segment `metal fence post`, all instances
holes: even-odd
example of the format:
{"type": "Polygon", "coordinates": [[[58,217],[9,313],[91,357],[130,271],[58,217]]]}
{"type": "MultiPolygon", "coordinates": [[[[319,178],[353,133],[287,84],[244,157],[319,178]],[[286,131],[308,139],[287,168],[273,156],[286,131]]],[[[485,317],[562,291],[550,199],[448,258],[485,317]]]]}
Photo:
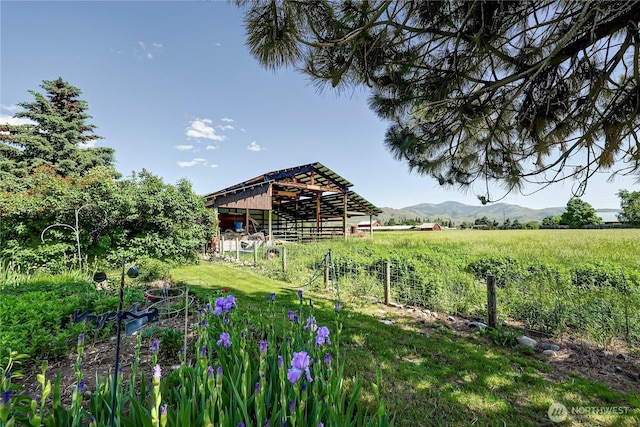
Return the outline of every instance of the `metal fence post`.
{"type": "Polygon", "coordinates": [[[389,305],[390,303],[390,295],[391,291],[390,287],[391,283],[390,276],[390,263],[386,260],[383,265],[384,281],[384,301],[385,305],[389,305]]]}
{"type": "Polygon", "coordinates": [[[327,288],[329,280],[329,264],[326,255],[323,261],[323,269],[324,285],[325,289],[327,288]]]}
{"type": "Polygon", "coordinates": [[[497,306],[496,283],[496,279],[495,275],[487,275],[487,298],[488,320],[488,326],[496,329],[497,323],[497,306]]]}
{"type": "Polygon", "coordinates": [[[236,252],[236,260],[239,261],[240,259],[240,243],[239,238],[236,238],[235,240],[236,248],[235,246],[236,252]]]}

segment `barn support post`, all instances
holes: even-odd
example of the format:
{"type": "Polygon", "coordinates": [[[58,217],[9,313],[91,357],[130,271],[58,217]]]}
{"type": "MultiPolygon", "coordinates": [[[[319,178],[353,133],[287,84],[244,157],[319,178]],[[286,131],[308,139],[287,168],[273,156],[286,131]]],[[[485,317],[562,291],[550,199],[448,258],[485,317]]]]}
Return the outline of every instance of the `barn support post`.
{"type": "Polygon", "coordinates": [[[272,222],[272,211],[270,208],[268,211],[268,232],[269,234],[268,241],[273,241],[273,237],[272,235],[273,231],[272,222]]]}
{"type": "Polygon", "coordinates": [[[343,237],[346,242],[347,239],[347,210],[348,202],[347,193],[345,192],[343,196],[343,237]]]}
{"type": "MultiPolygon", "coordinates": [[[[320,233],[320,193],[316,192],[316,237],[315,235],[316,240],[319,239],[320,233]]],[[[312,181],[313,183],[313,178],[312,181]]]]}
{"type": "Polygon", "coordinates": [[[390,267],[390,263],[386,260],[383,265],[384,281],[384,301],[385,305],[389,305],[391,301],[390,300],[391,289],[390,271],[391,271],[390,267]]]}
{"type": "Polygon", "coordinates": [[[487,298],[488,320],[488,326],[492,328],[497,328],[497,306],[496,283],[496,275],[487,275],[487,298]]]}
{"type": "Polygon", "coordinates": [[[370,237],[373,238],[373,216],[371,215],[369,216],[370,220],[369,223],[370,233],[370,237]]]}

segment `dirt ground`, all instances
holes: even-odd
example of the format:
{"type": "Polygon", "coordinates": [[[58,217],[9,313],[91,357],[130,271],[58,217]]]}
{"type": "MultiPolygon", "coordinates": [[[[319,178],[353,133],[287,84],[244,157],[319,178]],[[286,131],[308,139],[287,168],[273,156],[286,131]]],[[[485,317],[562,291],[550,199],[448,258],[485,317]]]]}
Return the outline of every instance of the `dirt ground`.
{"type": "MultiPolygon", "coordinates": [[[[640,354],[628,351],[623,345],[604,352],[596,346],[570,337],[561,340],[553,339],[544,341],[552,341],[560,346],[555,356],[547,357],[536,351],[533,357],[537,357],[550,365],[553,369],[545,375],[549,381],[559,382],[568,377],[571,372],[586,378],[606,384],[614,391],[637,394],[640,390],[640,354]]],[[[396,305],[390,306],[379,304],[374,312],[381,320],[393,319],[397,325],[417,331],[427,336],[437,327],[445,326],[463,339],[471,335],[479,336],[476,330],[468,326],[469,319],[449,316],[425,311],[420,309],[396,305]]],[[[82,367],[87,390],[95,390],[95,382],[96,374],[100,377],[112,375],[115,358],[115,335],[109,339],[97,342],[86,341],[82,367]]],[[[63,405],[68,406],[76,383],[74,368],[76,354],[72,354],[67,359],[49,362],[48,378],[53,382],[57,372],[61,372],[61,396],[63,405]]],[[[126,379],[131,372],[130,361],[135,357],[136,336],[126,336],[123,331],[121,341],[120,366],[126,379]]],[[[23,373],[25,377],[12,381],[25,387],[23,392],[35,398],[41,393],[36,379],[40,367],[36,367],[23,373]]],[[[152,369],[152,355],[150,349],[153,338],[147,338],[143,340],[141,352],[141,369],[151,375],[152,369]]],[[[154,325],[183,330],[185,322],[184,315],[171,319],[162,319],[154,325]]],[[[159,363],[165,373],[167,369],[176,369],[179,363],[177,357],[167,357],[159,356],[159,363]]],[[[193,338],[191,326],[197,322],[196,315],[191,315],[187,322],[189,326],[187,338],[193,338]]],[[[532,335],[534,339],[541,339],[532,335]]]]}

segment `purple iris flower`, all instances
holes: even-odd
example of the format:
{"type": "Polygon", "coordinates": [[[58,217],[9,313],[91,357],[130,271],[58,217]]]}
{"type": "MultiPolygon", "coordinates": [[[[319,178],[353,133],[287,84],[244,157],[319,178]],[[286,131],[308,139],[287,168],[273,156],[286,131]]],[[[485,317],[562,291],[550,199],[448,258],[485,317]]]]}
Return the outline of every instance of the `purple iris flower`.
{"type": "Polygon", "coordinates": [[[221,366],[218,366],[217,371],[217,377],[221,377],[223,374],[223,370],[221,366]]]}
{"type": "Polygon", "coordinates": [[[260,343],[260,353],[263,354],[266,352],[267,348],[267,341],[263,340],[261,340],[260,343]]]}
{"type": "Polygon", "coordinates": [[[205,345],[202,345],[200,349],[200,357],[205,357],[206,355],[207,349],[205,345]]]}
{"type": "Polygon", "coordinates": [[[236,303],[235,298],[233,295],[229,295],[224,299],[223,304],[223,308],[225,312],[230,311],[232,307],[236,307],[236,303]]]}
{"type": "Polygon", "coordinates": [[[78,385],[78,391],[81,393],[83,393],[85,388],[85,380],[81,380],[78,385]]]}
{"type": "Polygon", "coordinates": [[[331,363],[331,355],[329,353],[325,353],[324,358],[324,362],[326,365],[330,365],[331,363]]]}
{"type": "Polygon", "coordinates": [[[150,350],[152,353],[153,354],[157,353],[159,346],[159,342],[158,340],[154,340],[151,345],[150,350]]]}
{"type": "Polygon", "coordinates": [[[7,380],[11,378],[11,372],[7,371],[5,374],[5,379],[7,379],[7,380]]]}
{"type": "Polygon", "coordinates": [[[8,405],[11,399],[11,396],[12,390],[8,390],[1,393],[1,400],[3,404],[8,405]]]}
{"type": "Polygon", "coordinates": [[[272,293],[268,296],[270,297],[267,297],[267,301],[274,301],[276,297],[276,293],[272,293]]]}
{"type": "Polygon", "coordinates": [[[289,400],[289,412],[292,413],[294,412],[295,408],[295,402],[293,400],[289,400]]]}
{"type": "Polygon", "coordinates": [[[308,329],[312,329],[310,330],[314,332],[317,330],[317,326],[316,322],[315,317],[312,316],[308,318],[306,324],[303,329],[307,330],[308,329]]]}
{"type": "Polygon", "coordinates": [[[316,343],[317,347],[324,345],[325,343],[327,344],[331,344],[331,342],[329,338],[329,329],[325,326],[322,327],[317,330],[316,343]]]}
{"type": "Polygon", "coordinates": [[[219,316],[217,315],[221,315],[224,309],[224,306],[225,298],[221,297],[217,299],[216,298],[215,304],[214,315],[219,316]]]}
{"type": "Polygon", "coordinates": [[[156,364],[153,370],[153,378],[156,380],[160,380],[161,376],[161,368],[159,364],[156,364]]]}
{"type": "Polygon", "coordinates": [[[297,293],[300,299],[301,301],[303,297],[303,292],[302,290],[298,290],[297,293]]]}
{"type": "Polygon", "coordinates": [[[78,336],[78,339],[77,344],[79,345],[83,345],[84,343],[85,335],[82,333],[81,332],[78,336]]]}
{"type": "Polygon", "coordinates": [[[338,312],[339,312],[341,308],[340,303],[336,303],[335,306],[335,311],[338,312]]]}
{"type": "Polygon", "coordinates": [[[295,312],[293,310],[289,310],[288,313],[288,318],[290,321],[294,321],[293,320],[295,316],[295,312]]]}
{"type": "Polygon", "coordinates": [[[281,368],[283,367],[283,357],[280,355],[278,355],[277,360],[278,367],[281,368]]]}
{"type": "Polygon", "coordinates": [[[227,348],[231,346],[230,334],[226,332],[222,332],[220,336],[220,338],[217,342],[217,344],[218,346],[223,345],[227,348]]]}
{"type": "Polygon", "coordinates": [[[205,307],[205,310],[208,314],[211,310],[211,304],[209,303],[207,303],[205,307]]]}
{"type": "Polygon", "coordinates": [[[259,394],[261,389],[260,382],[256,382],[255,385],[255,394],[259,394]]]}
{"type": "Polygon", "coordinates": [[[245,423],[241,422],[236,426],[239,427],[246,427],[245,423]]]}
{"type": "Polygon", "coordinates": [[[207,323],[206,319],[203,318],[200,323],[201,328],[202,327],[206,327],[207,323]]]}
{"type": "Polygon", "coordinates": [[[160,407],[161,415],[167,415],[167,406],[169,405],[165,404],[160,407]]]}
{"type": "Polygon", "coordinates": [[[207,376],[209,379],[213,378],[214,374],[214,370],[213,370],[212,366],[208,366],[207,371],[207,376]]]}
{"type": "Polygon", "coordinates": [[[313,380],[310,373],[309,366],[310,359],[308,354],[306,352],[302,351],[293,354],[293,358],[291,363],[291,367],[288,371],[287,376],[288,380],[292,383],[296,383],[305,372],[307,381],[312,382],[313,380]]]}

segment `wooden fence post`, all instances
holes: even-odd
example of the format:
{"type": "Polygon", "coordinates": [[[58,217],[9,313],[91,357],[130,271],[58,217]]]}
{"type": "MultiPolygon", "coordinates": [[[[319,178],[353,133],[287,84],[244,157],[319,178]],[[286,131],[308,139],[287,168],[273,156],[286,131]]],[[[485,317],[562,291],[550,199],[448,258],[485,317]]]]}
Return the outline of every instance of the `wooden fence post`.
{"type": "Polygon", "coordinates": [[[496,283],[496,275],[487,275],[487,298],[488,320],[488,326],[492,328],[496,328],[497,324],[497,306],[496,283]]]}
{"type": "Polygon", "coordinates": [[[282,263],[282,269],[283,273],[286,273],[287,267],[287,253],[285,245],[284,247],[283,245],[281,249],[282,263]]]}
{"type": "Polygon", "coordinates": [[[383,265],[384,281],[384,301],[385,305],[389,305],[390,303],[390,295],[391,291],[390,287],[391,283],[390,276],[390,263],[386,260],[383,265]]]}
{"type": "Polygon", "coordinates": [[[220,249],[219,254],[220,252],[220,257],[222,257],[223,259],[225,252],[225,244],[224,246],[225,240],[223,236],[221,236],[220,241],[220,249]]]}
{"type": "Polygon", "coordinates": [[[235,250],[236,248],[236,260],[239,261],[240,259],[240,242],[239,238],[236,238],[235,241],[236,245],[235,250]]]}
{"type": "Polygon", "coordinates": [[[254,242],[253,250],[254,260],[254,266],[256,266],[257,268],[258,262],[258,247],[257,242],[258,241],[254,242]]]}

